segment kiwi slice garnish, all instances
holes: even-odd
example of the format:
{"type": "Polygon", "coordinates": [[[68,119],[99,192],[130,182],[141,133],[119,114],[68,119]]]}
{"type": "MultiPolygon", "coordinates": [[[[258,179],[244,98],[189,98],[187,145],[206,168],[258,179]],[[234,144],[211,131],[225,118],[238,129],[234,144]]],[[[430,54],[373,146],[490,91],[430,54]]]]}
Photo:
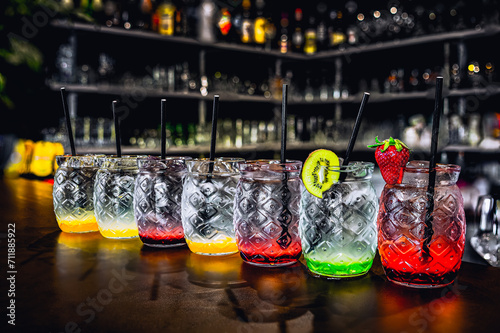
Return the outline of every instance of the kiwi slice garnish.
{"type": "Polygon", "coordinates": [[[303,166],[302,171],[302,181],[307,191],[318,198],[322,198],[324,192],[330,188],[339,178],[340,173],[337,171],[339,166],[339,160],[336,154],[329,150],[323,149],[319,149],[310,153],[303,166]]]}

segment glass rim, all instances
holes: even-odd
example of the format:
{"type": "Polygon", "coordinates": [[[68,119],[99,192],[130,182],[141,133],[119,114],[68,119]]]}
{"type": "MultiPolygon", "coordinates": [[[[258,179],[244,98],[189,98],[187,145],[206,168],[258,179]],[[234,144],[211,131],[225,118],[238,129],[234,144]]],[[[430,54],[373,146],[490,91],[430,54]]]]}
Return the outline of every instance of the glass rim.
{"type": "Polygon", "coordinates": [[[103,159],[109,161],[114,160],[112,161],[119,160],[136,160],[140,158],[144,158],[148,156],[146,155],[123,155],[120,157],[119,157],[116,155],[106,155],[104,156],[100,156],[97,158],[103,159]]]}
{"type": "Polygon", "coordinates": [[[104,157],[107,155],[103,154],[94,154],[90,153],[88,154],[74,154],[76,155],[68,154],[57,155],[54,157],[59,158],[65,158],[76,157],[74,158],[88,157],[95,158],[100,157],[104,157]]]}
{"type": "Polygon", "coordinates": [[[210,158],[193,158],[189,161],[192,162],[205,162],[209,163],[224,162],[230,162],[232,163],[237,162],[237,163],[246,161],[244,160],[246,159],[239,157],[217,157],[212,161],[211,162],[210,158]]]}
{"type": "Polygon", "coordinates": [[[55,157],[56,161],[82,161],[86,161],[97,160],[105,156],[104,154],[79,154],[73,155],[69,154],[66,154],[62,155],[56,155],[55,157]]]}
{"type": "MultiPolygon", "coordinates": [[[[339,166],[325,167],[327,166],[319,166],[322,168],[330,170],[328,171],[339,172],[350,172],[355,171],[361,168],[372,168],[376,167],[374,162],[360,161],[350,161],[348,165],[344,165],[340,164],[339,166]]],[[[339,159],[342,163],[343,160],[339,158],[339,159]]]]}
{"type": "Polygon", "coordinates": [[[303,166],[303,162],[298,160],[287,160],[282,164],[280,160],[272,159],[258,159],[254,160],[251,160],[237,164],[239,169],[242,175],[249,172],[254,172],[277,173],[289,173],[293,174],[295,173],[299,174],[303,166]]]}
{"type": "Polygon", "coordinates": [[[189,156],[167,156],[163,159],[159,157],[157,158],[159,159],[150,159],[150,157],[158,157],[156,156],[150,156],[146,157],[137,157],[137,161],[139,162],[140,161],[142,162],[146,161],[157,162],[161,162],[175,160],[181,160],[188,161],[193,160],[193,158],[189,156]]]}
{"type": "MultiPolygon", "coordinates": [[[[410,162],[412,162],[421,164],[416,166],[411,165],[408,163],[405,167],[405,172],[414,173],[429,173],[429,161],[421,160],[415,160],[410,162]]],[[[437,172],[447,172],[445,173],[454,172],[460,172],[462,168],[458,165],[454,164],[448,164],[436,163],[436,167],[433,169],[437,172]]]]}
{"type": "Polygon", "coordinates": [[[281,161],[280,160],[272,159],[257,159],[253,160],[247,160],[240,164],[259,165],[272,165],[287,166],[302,165],[303,163],[302,161],[298,160],[294,160],[286,159],[285,163],[281,163],[281,161]]]}
{"type": "Polygon", "coordinates": [[[219,176],[228,176],[239,175],[239,164],[245,161],[245,159],[240,157],[217,157],[212,161],[208,158],[199,158],[188,160],[185,162],[188,169],[188,174],[200,176],[206,176],[210,175],[219,176]]]}

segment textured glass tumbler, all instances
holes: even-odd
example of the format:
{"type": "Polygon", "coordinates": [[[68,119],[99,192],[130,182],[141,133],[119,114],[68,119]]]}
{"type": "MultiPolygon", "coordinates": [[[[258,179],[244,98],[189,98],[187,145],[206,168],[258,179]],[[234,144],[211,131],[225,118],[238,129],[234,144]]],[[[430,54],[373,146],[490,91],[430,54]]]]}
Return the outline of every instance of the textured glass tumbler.
{"type": "Polygon", "coordinates": [[[134,215],[134,208],[133,201],[135,180],[138,172],[137,160],[137,156],[125,156],[121,157],[106,157],[99,160],[100,167],[96,175],[96,179],[94,189],[94,200],[95,212],[99,228],[101,235],[107,238],[113,238],[117,239],[138,237],[138,230],[134,215]]]}
{"type": "Polygon", "coordinates": [[[64,156],[56,156],[58,167],[54,175],[53,196],[54,211],[60,229],[65,232],[76,233],[95,232],[99,230],[94,213],[93,193],[95,176],[98,169],[96,165],[97,161],[95,156],[91,155],[83,156],[76,156],[66,155],[64,156]]]}
{"type": "Polygon", "coordinates": [[[198,159],[187,162],[188,171],[184,179],[182,198],[182,222],[186,241],[190,250],[195,253],[205,255],[225,255],[238,252],[233,225],[233,215],[234,195],[236,191],[236,185],[240,176],[237,163],[245,161],[239,158],[219,158],[214,161],[206,159],[198,159]]]}
{"type": "Polygon", "coordinates": [[[402,184],[385,186],[381,195],[378,217],[378,248],[384,270],[388,279],[398,284],[414,287],[424,288],[441,287],[453,282],[459,270],[464,249],[466,227],[462,195],[456,184],[460,171],[460,166],[437,164],[436,169],[436,177],[434,199],[434,204],[430,226],[425,223],[425,218],[427,209],[428,161],[412,161],[406,167],[402,184]]]}
{"type": "Polygon", "coordinates": [[[302,165],[301,161],[288,161],[283,164],[279,161],[269,160],[257,160],[240,163],[241,178],[238,183],[236,194],[234,221],[240,254],[245,262],[256,265],[267,266],[283,266],[296,263],[300,256],[302,249],[298,231],[299,219],[299,209],[301,193],[301,184],[299,176],[302,165]]]}
{"type": "Polygon", "coordinates": [[[168,157],[165,159],[152,159],[150,158],[138,159],[139,172],[136,179],[134,197],[134,210],[140,238],[145,245],[156,247],[172,247],[185,245],[184,233],[182,225],[181,214],[181,201],[183,186],[183,178],[186,173],[186,161],[191,160],[191,157],[168,157]]]}
{"type": "Polygon", "coordinates": [[[354,277],[366,274],[371,267],[376,253],[377,245],[377,232],[376,221],[378,209],[378,198],[371,181],[371,177],[374,169],[374,164],[367,162],[352,162],[347,166],[342,166],[331,171],[340,173],[341,182],[333,185],[329,190],[324,192],[322,199],[316,197],[311,194],[303,187],[301,202],[300,225],[300,233],[304,257],[308,268],[314,275],[335,279],[354,277]]]}

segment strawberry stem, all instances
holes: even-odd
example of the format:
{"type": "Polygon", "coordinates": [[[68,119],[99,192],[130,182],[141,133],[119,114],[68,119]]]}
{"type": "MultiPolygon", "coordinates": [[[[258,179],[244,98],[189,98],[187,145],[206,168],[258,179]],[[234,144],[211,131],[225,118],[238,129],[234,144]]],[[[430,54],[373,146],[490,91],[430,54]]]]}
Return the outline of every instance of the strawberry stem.
{"type": "Polygon", "coordinates": [[[390,146],[395,146],[397,151],[399,152],[404,148],[408,149],[410,152],[410,149],[405,143],[398,139],[395,139],[392,137],[381,142],[379,141],[378,136],[376,136],[375,140],[376,144],[366,146],[369,148],[376,148],[383,145],[383,148],[380,150],[383,152],[387,150],[390,146]]]}

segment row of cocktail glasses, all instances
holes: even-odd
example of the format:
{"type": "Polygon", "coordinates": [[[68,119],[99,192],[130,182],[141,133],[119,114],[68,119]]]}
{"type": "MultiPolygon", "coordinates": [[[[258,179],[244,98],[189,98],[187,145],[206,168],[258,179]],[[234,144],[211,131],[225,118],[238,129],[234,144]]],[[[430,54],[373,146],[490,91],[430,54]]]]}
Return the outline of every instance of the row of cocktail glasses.
{"type": "Polygon", "coordinates": [[[367,162],[353,162],[334,171],[343,174],[341,181],[325,192],[322,199],[312,196],[304,187],[300,178],[302,162],[265,160],[246,161],[240,158],[194,159],[187,157],[168,157],[164,159],[145,156],[122,156],[87,155],[83,156],[57,156],[59,167],[55,174],[53,195],[55,214],[60,227],[65,232],[99,232],[106,238],[140,238],[145,245],[156,247],[172,247],[186,244],[192,252],[203,255],[226,255],[239,252],[245,263],[264,266],[284,266],[296,263],[303,254],[307,266],[312,274],[329,278],[348,278],[366,274],[371,267],[378,247],[382,263],[388,278],[396,283],[420,287],[442,286],[453,282],[460,266],[465,240],[465,222],[461,195],[455,184],[460,170],[444,166],[438,172],[435,200],[432,240],[427,244],[425,230],[426,178],[425,166],[412,161],[407,168],[403,184],[385,186],[379,199],[370,180],[375,165],[367,162]]]}

